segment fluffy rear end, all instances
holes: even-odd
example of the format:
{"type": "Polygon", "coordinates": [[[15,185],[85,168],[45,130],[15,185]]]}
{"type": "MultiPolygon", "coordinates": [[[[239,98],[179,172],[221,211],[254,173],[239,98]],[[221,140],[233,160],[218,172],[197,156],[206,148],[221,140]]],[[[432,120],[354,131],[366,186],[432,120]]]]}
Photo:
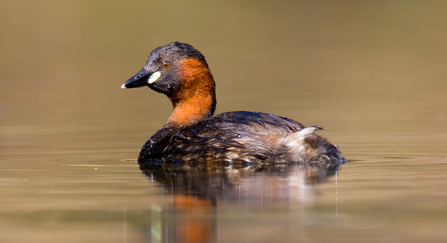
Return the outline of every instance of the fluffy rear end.
{"type": "Polygon", "coordinates": [[[316,165],[321,168],[328,169],[326,168],[337,166],[345,162],[346,160],[336,146],[332,144],[322,137],[314,133],[314,132],[318,130],[322,130],[322,127],[313,126],[311,127],[307,127],[301,130],[290,135],[284,139],[284,145],[287,146],[292,157],[296,158],[296,160],[300,160],[309,164],[316,165]]]}

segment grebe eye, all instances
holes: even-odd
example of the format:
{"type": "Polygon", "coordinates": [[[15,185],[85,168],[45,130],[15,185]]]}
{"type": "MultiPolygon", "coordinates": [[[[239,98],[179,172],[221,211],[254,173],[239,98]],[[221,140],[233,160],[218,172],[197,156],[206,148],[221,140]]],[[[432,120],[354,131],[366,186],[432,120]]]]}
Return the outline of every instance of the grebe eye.
{"type": "Polygon", "coordinates": [[[162,64],[162,68],[165,69],[169,69],[171,67],[171,63],[167,61],[164,61],[162,64]]]}

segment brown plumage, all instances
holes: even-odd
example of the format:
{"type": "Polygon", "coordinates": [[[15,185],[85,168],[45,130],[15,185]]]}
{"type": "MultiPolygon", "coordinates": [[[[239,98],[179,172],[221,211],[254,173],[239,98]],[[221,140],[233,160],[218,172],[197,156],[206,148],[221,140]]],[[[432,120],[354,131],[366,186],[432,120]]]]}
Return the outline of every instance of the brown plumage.
{"type": "Polygon", "coordinates": [[[338,149],[323,138],[313,133],[321,128],[316,126],[306,127],[299,123],[287,118],[265,113],[241,111],[223,113],[212,117],[216,106],[215,85],[213,77],[204,57],[200,52],[187,44],[174,42],[153,50],[143,69],[125,83],[121,88],[130,88],[148,86],[157,92],[164,93],[171,101],[173,105],[173,111],[167,123],[145,143],[138,159],[140,163],[174,162],[179,161],[271,163],[285,163],[294,162],[314,164],[318,164],[324,167],[338,165],[345,161],[338,149]]]}

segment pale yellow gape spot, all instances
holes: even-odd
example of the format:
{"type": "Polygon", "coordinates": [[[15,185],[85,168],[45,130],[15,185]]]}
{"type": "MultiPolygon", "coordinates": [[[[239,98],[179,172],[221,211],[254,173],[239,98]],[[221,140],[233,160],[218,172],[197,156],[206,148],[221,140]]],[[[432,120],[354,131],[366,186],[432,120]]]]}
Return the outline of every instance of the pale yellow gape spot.
{"type": "Polygon", "coordinates": [[[148,84],[151,84],[158,80],[160,78],[161,74],[158,70],[157,72],[155,72],[150,76],[148,80],[148,84]]]}

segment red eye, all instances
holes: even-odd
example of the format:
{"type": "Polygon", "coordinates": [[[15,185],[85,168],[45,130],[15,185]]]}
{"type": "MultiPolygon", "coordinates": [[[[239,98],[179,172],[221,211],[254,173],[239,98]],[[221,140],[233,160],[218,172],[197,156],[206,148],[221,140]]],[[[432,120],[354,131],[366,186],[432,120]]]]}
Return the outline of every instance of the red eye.
{"type": "Polygon", "coordinates": [[[167,61],[164,61],[162,64],[162,68],[165,69],[169,69],[171,67],[171,63],[167,61]]]}

